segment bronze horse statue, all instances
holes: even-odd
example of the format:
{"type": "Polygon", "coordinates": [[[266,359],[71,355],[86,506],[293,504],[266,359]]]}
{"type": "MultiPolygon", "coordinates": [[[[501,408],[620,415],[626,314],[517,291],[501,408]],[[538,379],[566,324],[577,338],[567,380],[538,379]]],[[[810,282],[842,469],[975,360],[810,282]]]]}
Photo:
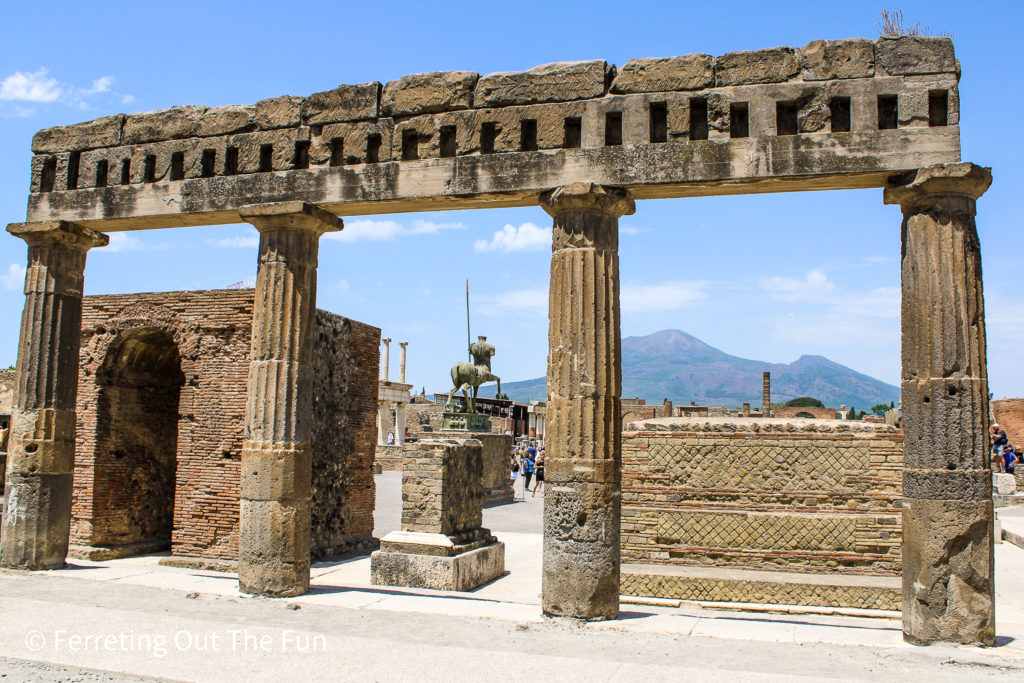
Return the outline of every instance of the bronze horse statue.
{"type": "Polygon", "coordinates": [[[497,381],[497,394],[501,395],[500,382],[500,377],[492,374],[491,369],[490,359],[495,353],[494,347],[486,342],[486,336],[480,335],[476,343],[472,344],[469,349],[476,363],[471,363],[467,361],[460,361],[451,368],[451,375],[453,386],[448,395],[446,410],[450,410],[452,400],[455,393],[461,390],[464,395],[468,412],[476,413],[475,403],[480,385],[492,381],[497,381]],[[468,392],[472,387],[472,395],[468,392]]]}

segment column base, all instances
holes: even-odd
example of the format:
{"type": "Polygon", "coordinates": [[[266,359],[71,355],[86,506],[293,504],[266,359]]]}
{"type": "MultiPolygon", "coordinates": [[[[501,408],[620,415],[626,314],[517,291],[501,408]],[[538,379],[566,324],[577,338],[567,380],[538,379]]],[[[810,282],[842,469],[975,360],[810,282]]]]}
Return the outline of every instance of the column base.
{"type": "Polygon", "coordinates": [[[375,585],[399,586],[451,591],[470,591],[494,580],[504,573],[504,544],[489,537],[459,547],[447,536],[440,534],[398,531],[387,535],[381,542],[381,550],[371,554],[371,583],[375,585]]]}

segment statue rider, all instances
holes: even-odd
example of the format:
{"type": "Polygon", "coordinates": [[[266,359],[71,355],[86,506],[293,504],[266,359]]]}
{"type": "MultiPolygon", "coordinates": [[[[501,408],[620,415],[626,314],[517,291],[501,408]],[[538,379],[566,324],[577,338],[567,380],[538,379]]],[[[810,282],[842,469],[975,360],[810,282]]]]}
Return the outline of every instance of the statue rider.
{"type": "Polygon", "coordinates": [[[474,361],[474,365],[486,367],[488,374],[491,370],[491,358],[495,353],[495,347],[486,341],[487,337],[484,335],[478,335],[478,341],[469,347],[469,351],[472,356],[474,361]]]}

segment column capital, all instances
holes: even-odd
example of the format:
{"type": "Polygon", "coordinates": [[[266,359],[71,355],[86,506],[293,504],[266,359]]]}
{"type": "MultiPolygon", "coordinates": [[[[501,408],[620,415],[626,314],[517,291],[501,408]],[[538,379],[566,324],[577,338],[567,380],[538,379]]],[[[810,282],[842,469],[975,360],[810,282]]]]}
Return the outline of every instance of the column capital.
{"type": "Polygon", "coordinates": [[[408,347],[406,346],[410,343],[406,341],[399,342],[399,344],[402,348],[408,347]]]}
{"type": "Polygon", "coordinates": [[[30,246],[55,246],[64,245],[84,251],[94,247],[106,246],[109,242],[109,237],[102,233],[79,224],[61,220],[51,221],[12,223],[7,226],[7,232],[14,236],[22,239],[30,246]]]}
{"type": "Polygon", "coordinates": [[[314,204],[302,201],[288,201],[262,204],[244,205],[238,210],[239,216],[262,232],[269,230],[304,230],[313,232],[318,236],[324,233],[340,231],[344,226],[342,219],[314,204]]]}
{"type": "Polygon", "coordinates": [[[553,217],[570,212],[588,212],[604,214],[614,218],[634,214],[635,204],[629,191],[625,189],[590,183],[578,182],[562,186],[543,192],[539,198],[540,206],[553,217]]]}
{"type": "Polygon", "coordinates": [[[382,338],[381,341],[383,344],[388,345],[392,341],[391,338],[382,338]]]}
{"type": "Polygon", "coordinates": [[[884,191],[884,204],[900,204],[905,211],[926,211],[939,204],[946,203],[951,199],[955,201],[969,200],[972,205],[988,189],[992,181],[991,168],[978,166],[970,162],[961,162],[938,165],[922,168],[903,176],[892,179],[884,191]]]}

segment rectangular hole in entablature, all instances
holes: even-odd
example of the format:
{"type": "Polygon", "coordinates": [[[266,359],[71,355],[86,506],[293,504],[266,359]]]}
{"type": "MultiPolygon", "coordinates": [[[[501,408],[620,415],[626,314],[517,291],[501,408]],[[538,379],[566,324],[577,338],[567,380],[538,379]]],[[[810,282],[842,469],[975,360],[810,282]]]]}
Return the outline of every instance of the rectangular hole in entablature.
{"type": "Polygon", "coordinates": [[[441,157],[446,158],[455,157],[457,153],[457,146],[456,127],[452,125],[441,126],[439,133],[439,153],[441,157]]]}
{"type": "Polygon", "coordinates": [[[175,181],[184,179],[184,151],[172,152],[170,167],[170,180],[175,181]]]}
{"type": "Polygon", "coordinates": [[[418,132],[414,129],[405,129],[402,133],[402,141],[401,156],[402,160],[415,160],[419,159],[419,153],[418,149],[419,139],[418,132]]]}
{"type": "Polygon", "coordinates": [[[153,183],[156,179],[155,175],[156,173],[156,155],[146,155],[144,158],[144,174],[143,181],[147,183],[153,183]]]}
{"type": "Polygon", "coordinates": [[[622,112],[607,112],[605,116],[605,146],[616,146],[622,144],[622,112]]]}
{"type": "Polygon", "coordinates": [[[831,132],[851,132],[852,113],[851,102],[851,97],[832,97],[829,103],[830,112],[831,132]]]}
{"type": "Polygon", "coordinates": [[[200,173],[201,177],[206,178],[213,177],[215,173],[216,155],[216,150],[212,149],[205,149],[202,153],[200,161],[200,173]]]}
{"type": "Polygon", "coordinates": [[[796,135],[798,131],[798,114],[799,110],[798,103],[794,101],[780,101],[776,103],[776,131],[777,135],[796,135]]]}
{"type": "Polygon", "coordinates": [[[224,171],[225,175],[234,175],[238,173],[239,163],[239,149],[234,146],[228,146],[225,151],[225,158],[224,171]]]}
{"type": "Polygon", "coordinates": [[[303,141],[295,141],[293,160],[292,165],[294,169],[309,169],[309,157],[310,141],[307,140],[303,141]]]}
{"type": "Polygon", "coordinates": [[[663,102],[650,102],[649,118],[649,139],[651,143],[658,143],[667,142],[668,137],[667,112],[667,103],[663,102]]]}
{"type": "Polygon", "coordinates": [[[340,137],[331,138],[330,145],[330,154],[329,167],[335,167],[342,166],[344,163],[344,139],[340,137]]]}
{"type": "Polygon", "coordinates": [[[689,102],[690,115],[689,118],[689,136],[690,140],[707,140],[709,128],[708,123],[708,103],[706,98],[691,98],[689,102]]]}
{"type": "Polygon", "coordinates": [[[577,117],[569,117],[564,119],[564,135],[563,148],[571,149],[580,147],[582,139],[582,120],[577,117]]]}
{"type": "Polygon", "coordinates": [[[48,193],[53,191],[56,177],[56,157],[51,156],[44,161],[40,179],[40,192],[48,193]]]}
{"type": "Polygon", "coordinates": [[[380,134],[371,134],[367,136],[366,159],[366,163],[378,163],[380,158],[380,151],[382,144],[382,138],[380,134]]]}
{"type": "Polygon", "coordinates": [[[264,144],[260,146],[258,172],[271,172],[273,169],[273,144],[264,144]]]}
{"type": "Polygon", "coordinates": [[[898,95],[879,95],[877,99],[878,117],[878,129],[896,129],[898,126],[898,95]]]}
{"type": "Polygon", "coordinates": [[[742,138],[749,137],[749,110],[748,103],[744,102],[739,102],[730,104],[730,138],[742,138]]]}
{"type": "Polygon", "coordinates": [[[534,151],[538,150],[537,122],[535,119],[524,119],[520,121],[520,151],[534,151]]]}
{"type": "Polygon", "coordinates": [[[130,184],[131,161],[127,158],[122,160],[120,168],[120,185],[126,185],[130,184]]]}
{"type": "Polygon", "coordinates": [[[484,122],[481,126],[481,154],[488,154],[494,153],[495,149],[495,144],[498,134],[498,125],[494,122],[484,122]]]}
{"type": "Polygon", "coordinates": [[[109,162],[105,159],[101,159],[97,161],[96,169],[95,186],[98,187],[106,187],[108,183],[108,176],[109,162]]]}
{"type": "Polygon", "coordinates": [[[948,126],[948,117],[949,99],[947,90],[933,90],[929,92],[929,126],[934,127],[948,126]]]}
{"type": "Polygon", "coordinates": [[[67,189],[72,190],[77,189],[80,163],[80,152],[71,152],[69,156],[67,170],[67,189]]]}

